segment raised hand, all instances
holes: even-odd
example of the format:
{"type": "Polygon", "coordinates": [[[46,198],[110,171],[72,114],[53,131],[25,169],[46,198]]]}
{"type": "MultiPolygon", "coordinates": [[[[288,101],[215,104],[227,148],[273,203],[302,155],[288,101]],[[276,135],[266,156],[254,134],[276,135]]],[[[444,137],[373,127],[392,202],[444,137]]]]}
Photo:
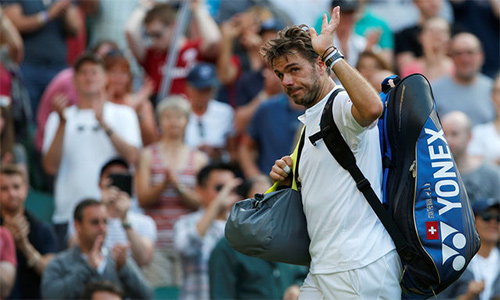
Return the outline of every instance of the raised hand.
{"type": "Polygon", "coordinates": [[[66,120],[64,112],[65,108],[68,107],[69,103],[69,99],[65,94],[59,93],[57,94],[56,94],[52,100],[52,105],[54,110],[57,113],[59,117],[61,122],[67,121],[66,120]]]}
{"type": "Polygon", "coordinates": [[[126,263],[127,257],[127,250],[129,249],[129,245],[123,245],[117,244],[112,248],[111,252],[111,256],[115,263],[116,270],[119,272],[123,267],[126,263]]]}
{"type": "Polygon", "coordinates": [[[88,254],[88,263],[91,268],[96,269],[97,269],[101,262],[102,262],[103,258],[101,251],[102,245],[103,245],[105,236],[103,235],[98,235],[95,240],[93,245],[89,253],[88,254]]]}
{"type": "Polygon", "coordinates": [[[340,7],[338,6],[333,8],[330,22],[328,22],[326,14],[323,15],[321,32],[319,35],[314,28],[310,27],[310,32],[311,40],[313,48],[318,55],[323,56],[324,52],[326,51],[328,47],[332,46],[333,42],[334,34],[340,22],[340,7]]]}

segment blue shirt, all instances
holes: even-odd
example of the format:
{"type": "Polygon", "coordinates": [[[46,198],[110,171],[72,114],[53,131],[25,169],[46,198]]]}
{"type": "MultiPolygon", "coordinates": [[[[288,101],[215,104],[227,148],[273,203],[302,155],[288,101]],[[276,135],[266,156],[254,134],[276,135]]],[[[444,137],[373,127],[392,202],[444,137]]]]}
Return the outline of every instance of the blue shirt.
{"type": "Polygon", "coordinates": [[[267,174],[274,164],[275,160],[289,154],[293,151],[294,139],[299,128],[300,122],[297,117],[303,114],[303,110],[296,110],[291,107],[286,94],[282,93],[271,98],[259,106],[252,119],[247,129],[247,134],[257,143],[258,156],[257,165],[262,173],[267,174]]]}

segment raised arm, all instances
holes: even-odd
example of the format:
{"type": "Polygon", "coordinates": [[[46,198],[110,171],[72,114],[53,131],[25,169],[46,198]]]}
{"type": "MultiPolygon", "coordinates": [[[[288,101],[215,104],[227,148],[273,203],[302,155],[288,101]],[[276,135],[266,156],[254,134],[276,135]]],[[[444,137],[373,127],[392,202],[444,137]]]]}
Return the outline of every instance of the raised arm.
{"type": "MultiPolygon", "coordinates": [[[[383,106],[375,89],[363,78],[359,72],[347,63],[343,58],[333,63],[332,70],[345,88],[353,104],[352,109],[353,116],[361,126],[365,127],[373,123],[383,112],[383,106]]],[[[332,51],[338,51],[331,48],[334,34],[337,27],[340,21],[340,7],[335,7],[332,11],[332,17],[329,23],[325,14],[323,18],[322,28],[320,36],[312,27],[310,30],[312,44],[314,49],[320,57],[328,57],[332,51]]]]}
{"type": "Polygon", "coordinates": [[[143,38],[141,30],[142,26],[142,23],[147,12],[153,5],[152,1],[142,1],[139,7],[133,11],[128,20],[125,27],[125,34],[128,46],[137,61],[140,63],[142,62],[145,56],[146,52],[146,43],[143,38]]]}
{"type": "Polygon", "coordinates": [[[191,9],[193,16],[194,22],[196,25],[201,38],[202,38],[201,50],[204,56],[211,56],[217,53],[219,44],[221,40],[221,33],[218,26],[214,20],[210,15],[205,3],[201,0],[191,0],[191,9]]]}

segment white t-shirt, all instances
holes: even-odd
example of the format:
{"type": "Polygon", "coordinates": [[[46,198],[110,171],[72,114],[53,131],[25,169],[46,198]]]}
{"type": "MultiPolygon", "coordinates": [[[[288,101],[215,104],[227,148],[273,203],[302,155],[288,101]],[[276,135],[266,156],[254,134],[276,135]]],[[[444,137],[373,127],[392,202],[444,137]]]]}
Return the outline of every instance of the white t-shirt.
{"type": "MultiPolygon", "coordinates": [[[[66,223],[71,220],[74,209],[79,202],[86,198],[100,199],[101,193],[98,185],[99,173],[103,164],[118,155],[111,141],[99,124],[92,109],[80,109],[76,106],[72,106],[65,109],[66,122],[61,161],[55,184],[55,209],[52,221],[57,224],[66,223]]],[[[122,105],[105,102],[103,110],[104,120],[113,131],[131,145],[138,148],[142,146],[139,123],[136,115],[132,108],[122,105]]],[[[59,117],[55,111],[49,116],[46,126],[42,152],[45,153],[49,150],[59,125],[59,117]]]]}
{"type": "MultiPolygon", "coordinates": [[[[333,90],[327,96],[314,106],[308,109],[299,119],[306,124],[306,138],[299,164],[299,176],[302,182],[302,192],[304,211],[307,221],[309,235],[311,239],[310,252],[312,259],[310,270],[311,274],[326,274],[364,267],[396,248],[389,235],[363,195],[356,187],[355,182],[349,173],[340,166],[325,145],[323,140],[318,141],[314,147],[307,137],[319,132],[321,115],[325,104],[333,90]]],[[[333,110],[334,120],[347,143],[353,151],[360,169],[369,181],[376,194],[380,197],[381,193],[382,167],[380,156],[378,129],[374,124],[366,129],[360,126],[352,115],[351,110],[352,104],[346,92],[340,92],[334,101],[333,110]]]]}
{"type": "Polygon", "coordinates": [[[486,258],[479,255],[475,255],[472,259],[468,267],[474,275],[474,281],[484,281],[484,289],[479,298],[482,300],[488,300],[491,298],[494,286],[493,285],[500,271],[500,252],[497,248],[493,248],[488,257],[486,258]]]}
{"type": "Polygon", "coordinates": [[[490,123],[481,124],[474,126],[472,132],[472,138],[468,146],[468,151],[470,155],[476,155],[481,156],[488,160],[495,161],[495,162],[500,161],[500,133],[497,131],[493,122],[488,122],[490,123]]]}
{"type": "Polygon", "coordinates": [[[226,146],[227,137],[234,134],[234,128],[233,124],[234,116],[234,109],[229,105],[213,99],[209,101],[207,111],[201,116],[191,113],[188,124],[186,128],[185,141],[188,146],[192,148],[195,148],[201,145],[208,145],[214,147],[220,147],[222,148],[226,146]]]}

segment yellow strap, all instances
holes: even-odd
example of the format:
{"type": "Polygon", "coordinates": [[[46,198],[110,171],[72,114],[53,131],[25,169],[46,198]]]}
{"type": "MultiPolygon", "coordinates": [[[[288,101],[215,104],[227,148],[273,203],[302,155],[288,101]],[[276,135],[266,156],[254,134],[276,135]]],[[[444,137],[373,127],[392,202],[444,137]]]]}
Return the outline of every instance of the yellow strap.
{"type": "MultiPolygon", "coordinates": [[[[303,126],[300,136],[293,152],[290,156],[292,160],[293,167],[292,168],[293,172],[289,174],[292,176],[292,189],[297,190],[297,184],[295,180],[295,176],[294,176],[296,168],[295,162],[297,159],[299,148],[301,138],[305,131],[305,126],[303,126]]],[[[278,187],[281,183],[281,181],[276,181],[273,185],[273,186],[268,189],[265,193],[265,194],[270,193],[276,191],[278,187]]]]}

